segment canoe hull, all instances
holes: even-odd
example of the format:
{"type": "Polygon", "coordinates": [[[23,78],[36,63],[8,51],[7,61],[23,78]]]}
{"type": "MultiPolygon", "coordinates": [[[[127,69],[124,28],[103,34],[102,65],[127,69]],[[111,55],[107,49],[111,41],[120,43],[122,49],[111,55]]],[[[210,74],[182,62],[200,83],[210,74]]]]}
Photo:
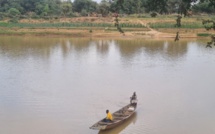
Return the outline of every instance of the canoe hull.
{"type": "Polygon", "coordinates": [[[118,126],[118,125],[122,124],[133,115],[133,114],[128,117],[129,118],[124,119],[121,121],[115,124],[106,126],[104,129],[99,129],[102,130],[106,130],[111,129],[118,126]]]}
{"type": "Polygon", "coordinates": [[[125,106],[119,110],[113,113],[113,121],[111,122],[103,122],[103,119],[96,123],[92,126],[91,125],[90,129],[99,130],[106,130],[111,129],[121,124],[129,118],[134,114],[137,106],[137,103],[133,104],[129,104],[125,106]]]}

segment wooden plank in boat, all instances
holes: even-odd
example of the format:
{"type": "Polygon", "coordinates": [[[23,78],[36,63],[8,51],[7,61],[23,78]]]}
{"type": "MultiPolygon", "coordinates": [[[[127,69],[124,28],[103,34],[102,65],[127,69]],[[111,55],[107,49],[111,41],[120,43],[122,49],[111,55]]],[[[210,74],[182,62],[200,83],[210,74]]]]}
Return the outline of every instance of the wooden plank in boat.
{"type": "Polygon", "coordinates": [[[122,117],[114,117],[113,121],[114,120],[122,120],[126,118],[122,117]]]}
{"type": "Polygon", "coordinates": [[[109,125],[113,123],[114,122],[100,122],[97,124],[104,125],[109,125]]]}
{"type": "Polygon", "coordinates": [[[125,117],[129,115],[118,113],[114,113],[113,116],[120,117],[125,117]]]}

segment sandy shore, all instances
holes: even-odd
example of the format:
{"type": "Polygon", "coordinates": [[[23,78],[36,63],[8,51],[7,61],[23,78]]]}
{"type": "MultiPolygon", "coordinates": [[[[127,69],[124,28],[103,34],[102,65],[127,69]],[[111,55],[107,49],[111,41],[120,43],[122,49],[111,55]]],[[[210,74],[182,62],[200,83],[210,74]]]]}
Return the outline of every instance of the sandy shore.
{"type": "Polygon", "coordinates": [[[192,30],[182,29],[178,30],[174,29],[159,29],[159,31],[158,31],[151,29],[146,29],[135,31],[136,30],[129,31],[125,31],[125,33],[123,34],[119,33],[118,31],[114,30],[109,31],[109,30],[96,29],[92,29],[92,32],[89,31],[89,28],[73,29],[67,29],[47,28],[38,28],[34,29],[22,28],[12,28],[8,29],[4,28],[0,28],[0,34],[3,35],[20,35],[25,36],[29,35],[38,36],[61,36],[80,37],[93,37],[112,38],[175,38],[177,30],[178,31],[179,31],[180,38],[195,38],[199,37],[196,35],[199,33],[208,33],[206,30],[202,29],[196,29],[192,30]]]}

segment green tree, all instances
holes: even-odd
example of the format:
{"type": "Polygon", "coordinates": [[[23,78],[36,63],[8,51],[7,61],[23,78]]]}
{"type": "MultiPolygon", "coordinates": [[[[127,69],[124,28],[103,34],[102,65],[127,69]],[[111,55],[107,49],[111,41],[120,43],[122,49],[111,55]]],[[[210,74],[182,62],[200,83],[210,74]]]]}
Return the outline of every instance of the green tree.
{"type": "Polygon", "coordinates": [[[140,0],[134,0],[136,1],[132,0],[125,0],[122,7],[122,11],[127,14],[135,14],[136,13],[137,14],[143,12],[142,1],[140,0]]]}
{"type": "Polygon", "coordinates": [[[61,10],[61,3],[64,3],[60,1],[62,0],[45,0],[46,4],[50,5],[49,6],[49,15],[60,15],[62,13],[61,10]]]}
{"type": "Polygon", "coordinates": [[[95,2],[91,0],[75,0],[73,3],[73,11],[75,12],[79,12],[79,13],[83,10],[85,10],[89,13],[96,12],[98,4],[95,2]]]}
{"type": "Polygon", "coordinates": [[[200,3],[193,6],[192,9],[196,12],[212,13],[214,13],[215,12],[215,8],[212,6],[208,6],[210,5],[209,2],[205,1],[206,2],[200,2],[200,3]]]}
{"type": "Polygon", "coordinates": [[[179,7],[179,1],[177,0],[168,0],[168,12],[171,13],[178,13],[179,7]]]}
{"type": "Polygon", "coordinates": [[[49,12],[49,6],[50,5],[46,4],[43,10],[43,13],[41,13],[45,16],[47,16],[49,12]]]}
{"type": "Polygon", "coordinates": [[[53,14],[58,15],[60,14],[60,10],[61,0],[0,0],[0,12],[7,12],[10,8],[14,8],[18,10],[19,10],[20,13],[24,15],[25,14],[31,14],[32,12],[37,14],[38,15],[45,14],[49,15],[53,14]]]}
{"type": "Polygon", "coordinates": [[[11,15],[13,17],[19,15],[20,15],[20,13],[18,9],[14,8],[10,8],[8,11],[9,15],[11,15]]]}
{"type": "Polygon", "coordinates": [[[15,8],[21,12],[23,11],[23,8],[20,4],[22,0],[15,0],[17,1],[11,0],[0,0],[0,12],[5,12],[9,10],[11,8],[15,8]]]}
{"type": "Polygon", "coordinates": [[[108,1],[104,0],[102,0],[100,4],[98,6],[98,11],[101,15],[102,14],[103,17],[108,15],[109,13],[110,7],[110,3],[108,1]]]}
{"type": "Polygon", "coordinates": [[[189,10],[191,10],[192,3],[193,5],[195,3],[199,0],[179,0],[178,3],[179,8],[178,9],[178,13],[182,15],[182,14],[186,17],[189,10]]]}
{"type": "Polygon", "coordinates": [[[62,12],[64,16],[66,16],[72,13],[72,3],[69,1],[65,1],[67,2],[62,2],[61,7],[61,12],[62,12]]]}
{"type": "Polygon", "coordinates": [[[31,11],[34,12],[39,15],[43,13],[44,5],[43,3],[38,3],[40,2],[36,3],[35,10],[31,11]]]}
{"type": "Polygon", "coordinates": [[[123,8],[124,2],[124,0],[112,0],[111,2],[110,0],[111,6],[110,7],[110,11],[117,13],[123,12],[124,6],[123,8]]]}
{"type": "Polygon", "coordinates": [[[9,15],[11,19],[10,22],[15,23],[17,23],[19,18],[20,13],[18,9],[14,8],[10,8],[8,11],[9,15]]]}
{"type": "Polygon", "coordinates": [[[35,12],[36,10],[36,5],[40,3],[40,4],[45,5],[44,2],[44,0],[36,0],[38,1],[32,0],[22,0],[20,4],[24,9],[25,14],[27,12],[35,12]]]}
{"type": "Polygon", "coordinates": [[[145,4],[146,11],[149,12],[157,12],[163,14],[163,13],[167,13],[168,11],[168,3],[167,5],[168,0],[147,0],[145,4]]]}
{"type": "Polygon", "coordinates": [[[208,2],[208,6],[213,7],[215,8],[215,0],[200,0],[200,2],[208,2]]]}

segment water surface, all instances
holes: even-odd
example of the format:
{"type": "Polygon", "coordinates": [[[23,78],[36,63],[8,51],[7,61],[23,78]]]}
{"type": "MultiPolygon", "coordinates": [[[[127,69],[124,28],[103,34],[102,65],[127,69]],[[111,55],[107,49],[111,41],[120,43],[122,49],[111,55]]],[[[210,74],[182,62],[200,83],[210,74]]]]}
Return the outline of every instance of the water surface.
{"type": "Polygon", "coordinates": [[[58,38],[24,37],[4,36],[0,38],[0,133],[3,134],[101,134],[144,134],[210,134],[215,133],[215,109],[214,105],[215,83],[214,85],[215,73],[215,48],[210,49],[205,47],[205,41],[201,40],[181,40],[175,43],[171,39],[165,40],[123,39],[96,39],[74,38],[58,38]],[[106,115],[104,110],[108,109],[113,112],[128,104],[129,98],[135,90],[139,101],[136,114],[130,119],[118,127],[109,131],[100,132],[88,128],[106,115]]]}

